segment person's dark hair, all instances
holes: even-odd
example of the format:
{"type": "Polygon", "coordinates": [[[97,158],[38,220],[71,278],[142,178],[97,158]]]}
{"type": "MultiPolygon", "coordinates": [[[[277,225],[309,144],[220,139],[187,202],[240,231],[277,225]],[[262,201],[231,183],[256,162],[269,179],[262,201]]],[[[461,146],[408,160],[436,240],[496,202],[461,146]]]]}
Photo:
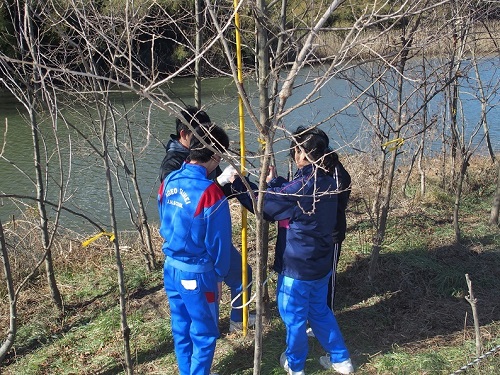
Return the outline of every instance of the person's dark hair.
{"type": "Polygon", "coordinates": [[[176,130],[177,136],[181,136],[180,135],[181,130],[191,133],[191,129],[187,126],[186,122],[190,124],[194,128],[196,128],[202,124],[206,124],[211,123],[211,119],[206,112],[196,107],[192,106],[188,106],[180,112],[184,118],[184,120],[177,118],[176,121],[176,130]]]}
{"type": "Polygon", "coordinates": [[[226,132],[219,126],[212,124],[204,124],[206,125],[201,125],[196,128],[190,143],[190,152],[189,156],[190,160],[201,162],[208,162],[215,153],[197,138],[201,137],[205,143],[211,146],[221,153],[225,153],[229,145],[229,138],[226,132]]]}
{"type": "Polygon", "coordinates": [[[294,159],[295,147],[303,148],[313,162],[318,162],[319,166],[325,169],[328,174],[333,174],[334,169],[338,162],[338,155],[329,146],[329,139],[324,131],[316,127],[312,127],[308,128],[303,126],[299,126],[292,135],[292,140],[290,148],[290,155],[294,159]]]}
{"type": "Polygon", "coordinates": [[[329,147],[328,147],[326,151],[326,153],[323,160],[323,164],[327,171],[327,175],[333,176],[335,169],[339,162],[338,154],[329,147]]]}

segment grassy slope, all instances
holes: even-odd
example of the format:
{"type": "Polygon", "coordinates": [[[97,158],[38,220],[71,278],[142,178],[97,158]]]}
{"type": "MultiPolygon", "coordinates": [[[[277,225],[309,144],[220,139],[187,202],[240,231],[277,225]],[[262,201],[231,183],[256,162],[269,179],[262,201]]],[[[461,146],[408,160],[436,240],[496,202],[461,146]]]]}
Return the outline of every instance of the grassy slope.
{"type": "MultiPolygon", "coordinates": [[[[363,201],[371,192],[354,190],[349,215],[349,231],[342,254],[337,297],[337,318],[359,374],[449,374],[474,359],[475,351],[471,309],[464,297],[468,294],[465,275],[469,273],[478,305],[483,341],[486,350],[500,344],[500,247],[499,230],[487,226],[494,181],[484,164],[472,165],[462,209],[463,244],[454,246],[449,196],[431,185],[424,199],[415,197],[394,199],[390,223],[377,277],[370,281],[367,276],[372,230],[368,223],[363,201]]],[[[43,277],[36,279],[19,295],[19,329],[15,348],[0,369],[1,374],[115,374],[123,372],[122,351],[115,268],[112,253],[104,240],[91,247],[74,249],[56,254],[58,279],[67,307],[66,314],[59,317],[51,303],[43,277]]],[[[168,303],[162,288],[162,272],[148,273],[137,250],[124,251],[123,258],[128,285],[128,322],[132,332],[131,341],[136,374],[177,374],[170,327],[168,303]]],[[[252,373],[253,359],[252,336],[246,338],[228,332],[229,293],[225,292],[221,316],[221,338],[218,343],[213,369],[221,375],[252,373]]],[[[273,295],[276,275],[271,275],[268,284],[271,291],[271,319],[265,325],[264,354],[262,360],[262,375],[284,374],[278,363],[280,354],[284,349],[285,331],[276,309],[273,295]]],[[[310,352],[306,368],[307,374],[326,374],[316,359],[324,354],[316,339],[309,338],[310,352]]],[[[500,352],[468,370],[469,374],[500,374],[500,352]]],[[[7,326],[7,299],[3,297],[0,319],[4,334],[7,326]]]]}

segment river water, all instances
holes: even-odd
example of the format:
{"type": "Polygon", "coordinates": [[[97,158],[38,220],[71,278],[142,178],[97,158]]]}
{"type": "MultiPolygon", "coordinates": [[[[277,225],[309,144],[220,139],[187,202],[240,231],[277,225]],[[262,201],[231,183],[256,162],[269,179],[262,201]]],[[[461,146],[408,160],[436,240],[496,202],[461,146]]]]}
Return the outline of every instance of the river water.
{"type": "MultiPolygon", "coordinates": [[[[58,130],[63,146],[64,163],[63,168],[67,176],[71,172],[65,195],[68,207],[81,211],[105,228],[109,227],[108,203],[102,161],[86,148],[82,147],[83,141],[66,130],[64,124],[58,123],[58,130]],[[71,152],[72,158],[67,157],[71,152]]],[[[19,194],[35,196],[32,141],[31,134],[23,107],[9,93],[0,91],[0,117],[2,121],[0,139],[4,158],[0,160],[0,192],[4,194],[19,194]]],[[[135,124],[134,139],[140,185],[150,221],[157,222],[156,193],[159,185],[158,176],[159,166],[165,153],[164,146],[175,129],[175,120],[162,110],[147,108],[147,102],[137,107],[130,119],[135,124]]],[[[324,121],[332,112],[341,108],[346,103],[350,88],[344,80],[333,80],[328,87],[323,87],[315,100],[296,111],[285,119],[286,129],[294,129],[299,125],[309,125],[324,121]]],[[[229,79],[223,78],[204,79],[202,85],[204,108],[214,122],[228,129],[236,127],[238,121],[237,104],[237,94],[229,79]]],[[[362,149],[370,142],[371,136],[356,108],[352,107],[321,126],[329,135],[333,145],[340,153],[362,149]]],[[[180,103],[193,104],[193,81],[188,78],[177,78],[171,87],[172,95],[180,103]]],[[[500,151],[500,110],[497,105],[488,115],[491,135],[495,151],[500,151]]],[[[20,217],[19,211],[24,209],[21,203],[3,199],[0,203],[0,220],[4,221],[20,217]]],[[[133,228],[124,200],[115,189],[117,201],[119,227],[123,230],[133,228]]],[[[87,231],[91,228],[85,220],[72,216],[64,216],[62,224],[75,230],[87,231]]],[[[255,127],[246,116],[247,148],[251,153],[257,147],[255,127]]],[[[470,124],[478,123],[479,103],[465,105],[464,114],[470,124]]],[[[51,150],[54,142],[50,123],[43,123],[47,150],[51,150]]],[[[308,84],[296,89],[288,105],[293,105],[309,91],[308,84]]],[[[278,152],[276,157],[282,172],[286,170],[286,152],[278,152]]],[[[57,195],[57,182],[49,179],[48,196],[54,199],[57,195]]],[[[49,152],[51,172],[58,171],[57,158],[49,152]]],[[[489,66],[484,70],[490,82],[492,74],[499,76],[498,71],[489,66]]],[[[287,141],[278,141],[274,150],[286,149],[287,141]]],[[[238,133],[230,130],[230,138],[237,143],[238,133]]],[[[84,117],[78,116],[74,121],[86,121],[84,117]]],[[[309,76],[323,73],[309,71],[309,76]]],[[[121,179],[124,187],[126,179],[121,179]]],[[[130,98],[129,106],[134,99],[130,98]]]]}

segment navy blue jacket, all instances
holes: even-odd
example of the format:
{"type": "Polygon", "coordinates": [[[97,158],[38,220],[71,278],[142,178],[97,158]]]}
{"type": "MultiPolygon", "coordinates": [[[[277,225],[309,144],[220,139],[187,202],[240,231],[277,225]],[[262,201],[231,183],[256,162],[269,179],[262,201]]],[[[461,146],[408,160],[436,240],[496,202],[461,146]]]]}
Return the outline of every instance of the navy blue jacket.
{"type": "Polygon", "coordinates": [[[161,164],[159,176],[160,182],[164,180],[165,177],[173,171],[178,170],[181,166],[184,161],[188,158],[189,154],[189,149],[183,146],[179,141],[177,136],[173,134],[170,135],[171,138],[167,144],[166,149],[166,154],[161,164]]]}
{"type": "Polygon", "coordinates": [[[333,234],[333,239],[335,243],[341,243],[345,239],[347,227],[346,215],[346,211],[351,191],[351,177],[340,162],[338,162],[333,173],[333,176],[336,181],[339,192],[338,196],[337,219],[337,224],[333,234]]]}
{"type": "MultiPolygon", "coordinates": [[[[279,177],[271,181],[264,197],[264,214],[267,220],[278,221],[278,232],[273,269],[277,272],[292,278],[302,280],[317,280],[327,275],[331,270],[333,251],[333,234],[336,224],[337,203],[338,195],[335,191],[337,187],[335,179],[312,165],[308,165],[296,172],[293,180],[289,182],[283,178],[279,177]]],[[[238,199],[246,208],[253,212],[250,197],[246,194],[239,194],[238,199]]],[[[239,193],[247,191],[243,183],[238,177],[232,184],[233,191],[239,193]]],[[[250,183],[253,189],[257,188],[256,184],[250,183]]]]}

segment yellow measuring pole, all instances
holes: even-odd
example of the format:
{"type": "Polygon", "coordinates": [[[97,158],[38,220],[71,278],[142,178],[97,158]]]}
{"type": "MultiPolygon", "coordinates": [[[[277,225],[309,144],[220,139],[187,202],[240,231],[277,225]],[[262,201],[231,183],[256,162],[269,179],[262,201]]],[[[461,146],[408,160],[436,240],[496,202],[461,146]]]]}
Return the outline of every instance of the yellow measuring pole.
{"type": "MultiPolygon", "coordinates": [[[[248,308],[247,304],[248,300],[248,292],[247,288],[248,284],[247,261],[247,210],[242,207],[241,212],[241,242],[242,264],[242,282],[243,326],[243,335],[246,336],[248,325],[248,308]]],[[[244,112],[243,101],[241,95],[238,95],[239,124],[240,140],[240,153],[241,173],[244,177],[245,173],[245,153],[244,112]]],[[[238,0],[234,0],[235,15],[236,39],[237,68],[238,76],[238,81],[241,85],[243,82],[241,45],[240,24],[239,15],[237,11],[238,5],[238,0]]]]}

